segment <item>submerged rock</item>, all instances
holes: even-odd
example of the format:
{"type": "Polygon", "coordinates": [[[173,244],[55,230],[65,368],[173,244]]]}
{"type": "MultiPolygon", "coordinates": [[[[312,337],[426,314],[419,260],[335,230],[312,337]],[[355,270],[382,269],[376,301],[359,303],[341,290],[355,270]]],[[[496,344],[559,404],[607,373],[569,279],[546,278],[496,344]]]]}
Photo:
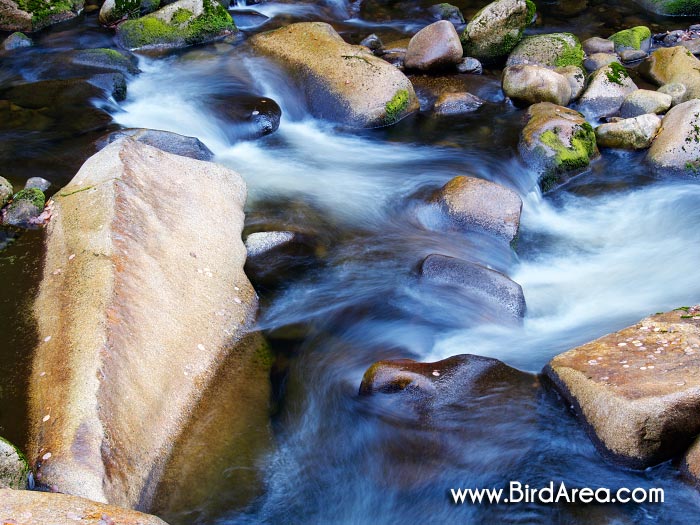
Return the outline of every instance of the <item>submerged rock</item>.
{"type": "Polygon", "coordinates": [[[232,142],[243,140],[257,139],[275,132],[279,127],[282,115],[282,111],[278,104],[270,98],[247,95],[239,95],[232,97],[210,97],[210,103],[217,117],[223,123],[222,127],[232,142]]]}
{"type": "Polygon", "coordinates": [[[592,74],[587,88],[578,101],[578,110],[592,120],[597,120],[618,114],[625,99],[628,95],[638,89],[636,85],[625,68],[617,62],[613,62],[592,74]]]}
{"type": "MultiPolygon", "coordinates": [[[[22,452],[8,441],[0,437],[0,490],[5,489],[11,489],[22,490],[27,488],[29,467],[26,459],[22,452]]],[[[4,517],[2,514],[2,498],[0,498],[0,522],[4,517]]]]}
{"type": "Polygon", "coordinates": [[[43,192],[37,188],[30,188],[21,190],[13,196],[12,201],[2,212],[2,222],[8,225],[22,227],[27,227],[31,225],[33,220],[37,218],[43,212],[45,204],[45,197],[43,192]]]}
{"type": "Polygon", "coordinates": [[[180,48],[196,44],[211,42],[230,34],[237,30],[229,12],[215,0],[179,0],[151,14],[119,24],[117,31],[117,39],[120,45],[127,49],[172,48],[180,48]]]}
{"type": "Polygon", "coordinates": [[[395,67],[370,53],[366,48],[347,44],[329,24],[318,22],[298,23],[272,31],[258,34],[249,40],[253,48],[259,54],[273,58],[286,68],[306,97],[311,112],[317,117],[359,127],[375,127],[393,124],[418,109],[418,102],[410,80],[395,67]]]}
{"type": "Polygon", "coordinates": [[[245,269],[255,287],[274,288],[283,283],[289,276],[311,268],[315,260],[316,244],[311,236],[296,232],[288,231],[268,231],[249,234],[245,242],[247,253],[245,269]]]}
{"type": "Polygon", "coordinates": [[[524,295],[521,287],[504,274],[481,265],[456,258],[437,254],[431,254],[425,258],[421,264],[420,273],[422,278],[438,284],[448,285],[461,288],[474,297],[484,300],[485,308],[498,312],[506,312],[517,319],[524,316],[526,307],[524,295]]]}
{"type": "MultiPolygon", "coordinates": [[[[36,470],[37,481],[59,491],[127,507],[149,508],[158,490],[179,491],[177,480],[185,480],[203,464],[218,461],[209,452],[222,449],[212,436],[205,459],[200,448],[180,448],[191,424],[211,413],[211,404],[221,403],[216,422],[221,428],[245,428],[266,421],[270,388],[267,377],[271,360],[249,338],[258,303],[255,293],[243,270],[245,251],[241,238],[246,187],[240,175],[219,165],[177,156],[126,138],[113,143],[88,159],[70,183],[56,194],[52,219],[47,226],[44,274],[34,307],[39,343],[34,356],[30,386],[30,459],[36,470]],[[224,371],[230,388],[237,389],[237,396],[201,397],[224,371]],[[169,464],[177,461],[179,476],[169,477],[169,464]],[[220,367],[230,355],[233,360],[223,372],[220,367]]],[[[254,470],[256,449],[245,444],[249,436],[242,432],[232,434],[228,449],[241,450],[239,469],[254,470]]],[[[200,477],[197,482],[212,492],[220,478],[200,477]]]]}
{"type": "Polygon", "coordinates": [[[614,43],[608,39],[597,37],[593,37],[582,42],[582,47],[585,53],[590,56],[591,55],[599,53],[609,54],[614,53],[614,43]]]}
{"type": "Polygon", "coordinates": [[[41,524],[62,525],[74,525],[78,523],[85,525],[168,525],[156,516],[147,515],[133,510],[104,504],[78,497],[68,495],[29,491],[19,491],[0,488],[0,522],[21,525],[37,525],[41,524]]]}
{"type": "Polygon", "coordinates": [[[3,49],[8,51],[17,49],[25,47],[29,47],[33,46],[33,41],[27,36],[20,32],[16,32],[7,37],[3,42],[3,49]]]}
{"type": "Polygon", "coordinates": [[[673,107],[664,117],[661,128],[647,155],[647,162],[653,167],[663,173],[674,172],[696,176],[700,173],[700,99],[693,99],[673,107]]]}
{"type": "Polygon", "coordinates": [[[479,60],[475,58],[471,57],[465,57],[457,64],[456,68],[457,72],[463,74],[475,74],[480,75],[483,71],[483,67],[479,60]]]}
{"type": "Polygon", "coordinates": [[[668,313],[651,316],[632,326],[556,356],[545,368],[544,372],[580,417],[585,421],[587,431],[603,455],[633,468],[644,468],[670,458],[684,451],[700,430],[700,420],[696,417],[700,406],[700,382],[696,372],[700,363],[700,312],[696,309],[680,309],[668,313]]]}
{"type": "Polygon", "coordinates": [[[649,11],[660,15],[681,16],[697,16],[698,12],[700,12],[700,1],[696,0],[685,0],[681,1],[677,0],[636,0],[642,7],[649,11]]]}
{"type": "Polygon", "coordinates": [[[677,83],[683,84],[686,88],[686,99],[700,98],[700,61],[682,45],[676,47],[656,49],[639,67],[639,71],[647,78],[658,85],[677,83]]]}
{"type": "Polygon", "coordinates": [[[21,2],[17,0],[0,0],[0,31],[22,31],[29,32],[38,31],[53,24],[72,19],[78,15],[83,8],[84,0],[47,0],[39,2],[21,2]]]}
{"type": "Polygon", "coordinates": [[[526,27],[532,22],[536,9],[535,4],[529,0],[498,0],[489,4],[479,11],[470,21],[461,36],[465,55],[472,56],[482,61],[493,63],[505,58],[519,42],[526,27]]]}
{"type": "Polygon", "coordinates": [[[620,115],[624,118],[629,118],[651,113],[656,114],[664,113],[671,107],[672,101],[672,96],[660,92],[641,89],[639,89],[629,94],[625,99],[620,109],[620,115]]]}
{"type": "Polygon", "coordinates": [[[622,119],[617,121],[600,125],[595,129],[597,145],[601,147],[636,149],[644,149],[649,147],[654,139],[661,125],[661,118],[654,114],[645,114],[632,118],[622,119]]]}
{"type": "Polygon", "coordinates": [[[467,92],[455,93],[451,92],[439,95],[433,106],[433,110],[437,115],[444,116],[451,116],[462,115],[476,111],[483,105],[483,101],[478,97],[467,92]]]}
{"type": "Polygon", "coordinates": [[[204,161],[212,161],[215,155],[196,137],[189,137],[166,131],[137,128],[129,128],[112,132],[102,137],[96,141],[96,147],[98,151],[112,143],[127,137],[138,142],[157,148],[165,152],[204,161]]]}
{"type": "Polygon", "coordinates": [[[502,238],[511,243],[517,237],[522,207],[522,201],[517,193],[498,184],[473,177],[459,176],[452,179],[432,197],[432,201],[441,206],[454,224],[460,228],[481,230],[502,238]]]}
{"type": "Polygon", "coordinates": [[[78,50],[70,54],[70,60],[73,64],[110,71],[116,71],[125,75],[130,74],[136,74],[140,72],[138,65],[138,60],[132,55],[123,53],[114,49],[102,48],[78,50]]]}
{"type": "Polygon", "coordinates": [[[459,37],[453,25],[449,22],[442,20],[427,26],[414,35],[409,42],[406,52],[404,64],[406,68],[424,71],[444,69],[456,65],[461,61],[463,52],[459,37]]]}
{"type": "Polygon", "coordinates": [[[572,97],[571,87],[567,78],[552,70],[544,67],[533,65],[516,65],[506,67],[503,72],[502,85],[504,93],[517,104],[531,105],[540,102],[549,102],[563,106],[567,106],[572,97]]]}
{"type": "Polygon", "coordinates": [[[14,193],[13,187],[11,183],[4,177],[0,176],[0,210],[4,207],[11,198],[14,193]]]}
{"type": "Polygon", "coordinates": [[[594,131],[581,114],[573,110],[546,102],[531,105],[527,114],[527,123],[522,132],[519,144],[519,151],[525,163],[540,173],[539,183],[543,191],[549,191],[589,165],[591,159],[598,155],[594,131]]]}
{"type": "Polygon", "coordinates": [[[507,66],[518,65],[534,65],[552,68],[574,65],[582,69],[583,57],[583,50],[577,37],[570,33],[553,33],[526,37],[514,48],[506,63],[507,66]]]}
{"type": "Polygon", "coordinates": [[[160,6],[160,0],[105,0],[102,5],[99,12],[99,20],[101,24],[107,25],[112,24],[126,18],[135,18],[155,11],[160,6]]]}
{"type": "Polygon", "coordinates": [[[638,26],[636,27],[620,31],[609,37],[609,39],[614,45],[614,51],[620,53],[626,50],[637,50],[648,51],[651,43],[651,32],[649,28],[645,26],[638,26]]]}

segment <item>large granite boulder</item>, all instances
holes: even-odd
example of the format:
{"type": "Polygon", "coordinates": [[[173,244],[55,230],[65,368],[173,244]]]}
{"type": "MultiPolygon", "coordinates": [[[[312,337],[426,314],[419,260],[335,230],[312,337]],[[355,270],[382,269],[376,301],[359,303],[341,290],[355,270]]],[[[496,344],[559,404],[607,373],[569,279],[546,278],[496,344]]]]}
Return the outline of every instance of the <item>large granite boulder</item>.
{"type": "Polygon", "coordinates": [[[700,98],[700,61],[689,50],[681,46],[666,48],[660,48],[654,51],[639,67],[641,74],[658,85],[681,83],[686,87],[685,99],[700,98]]]}
{"type": "Polygon", "coordinates": [[[582,67],[584,53],[579,39],[571,33],[553,33],[529,36],[522,39],[510,54],[506,63],[507,66],[518,65],[534,65],[552,68],[570,66],[582,67]]]}
{"type": "Polygon", "coordinates": [[[627,96],[638,89],[636,85],[625,68],[616,61],[599,69],[592,74],[587,88],[582,95],[578,102],[578,110],[591,120],[597,120],[618,114],[624,101],[627,96]]]}
{"type": "Polygon", "coordinates": [[[527,122],[521,134],[518,149],[525,163],[540,174],[538,181],[543,191],[549,191],[588,166],[592,158],[598,155],[594,131],[581,114],[573,110],[547,102],[543,102],[530,106],[527,113],[527,122]]]}
{"type": "Polygon", "coordinates": [[[0,0],[0,31],[21,31],[30,32],[37,31],[56,23],[72,19],[83,10],[84,0],[46,0],[39,2],[30,2],[14,0],[0,0]]]}
{"type": "Polygon", "coordinates": [[[451,180],[433,195],[432,201],[442,207],[452,223],[459,228],[467,230],[474,229],[487,232],[502,238],[508,242],[512,242],[517,237],[522,207],[522,200],[516,192],[498,184],[478,178],[465,176],[457,176],[451,180]]]}
{"type": "Polygon", "coordinates": [[[506,57],[519,42],[526,27],[532,22],[536,9],[535,4],[530,0],[498,0],[487,5],[476,14],[470,21],[461,36],[465,56],[471,56],[488,63],[496,62],[506,57]]]}
{"type": "Polygon", "coordinates": [[[651,316],[634,325],[556,356],[545,368],[544,373],[583,420],[592,439],[603,455],[633,468],[643,468],[663,461],[683,452],[700,431],[700,377],[697,372],[700,362],[700,316],[697,309],[683,308],[666,313],[651,316]]]}
{"type": "Polygon", "coordinates": [[[412,84],[403,73],[387,62],[373,55],[367,48],[347,44],[329,24],[318,22],[293,24],[273,31],[258,34],[250,40],[253,50],[258,54],[272,58],[286,68],[303,92],[311,112],[317,117],[357,127],[375,127],[393,124],[418,109],[419,105],[412,84]]]}
{"type": "MultiPolygon", "coordinates": [[[[232,432],[225,447],[219,441],[220,433],[200,434],[215,413],[217,429],[257,428],[265,434],[268,408],[270,358],[267,349],[250,329],[257,309],[257,297],[243,270],[245,251],[241,238],[246,187],[241,177],[224,166],[177,156],[127,138],[113,143],[88,159],[68,185],[54,195],[53,217],[47,226],[43,276],[34,308],[39,337],[30,378],[30,420],[32,424],[28,454],[38,482],[54,490],[126,507],[145,509],[157,502],[156,492],[176,493],[204,465],[216,464],[218,452],[241,451],[239,469],[254,470],[256,450],[266,441],[259,436],[251,447],[247,431],[232,432]],[[225,388],[209,392],[225,373],[225,388]],[[194,434],[202,441],[193,447],[186,446],[194,434]],[[178,476],[170,475],[173,463],[177,464],[178,476]],[[233,389],[235,396],[219,395],[233,389]]],[[[214,492],[220,478],[211,472],[197,479],[197,491],[214,492]]],[[[243,491],[249,481],[242,476],[243,491]]]]}
{"type": "Polygon", "coordinates": [[[237,30],[229,12],[216,0],[179,0],[143,17],[123,22],[117,26],[117,40],[122,47],[132,50],[137,49],[149,49],[180,48],[215,41],[229,35],[237,30]]]}
{"type": "Polygon", "coordinates": [[[525,315],[526,305],[524,296],[521,286],[502,273],[478,264],[460,259],[439,254],[430,254],[422,262],[420,268],[421,278],[430,282],[441,285],[461,289],[473,299],[481,303],[484,312],[492,312],[497,315],[503,313],[512,318],[521,318],[525,315]]]}
{"type": "Polygon", "coordinates": [[[462,59],[463,50],[459,37],[452,23],[442,20],[427,26],[414,35],[409,42],[406,52],[404,64],[406,68],[424,71],[438,70],[456,66],[462,59]]]}
{"type": "Polygon", "coordinates": [[[673,172],[696,176],[700,173],[700,99],[693,99],[673,107],[664,117],[661,128],[647,155],[647,162],[656,169],[664,173],[673,172]]]}
{"type": "Polygon", "coordinates": [[[77,525],[168,525],[157,517],[132,510],[99,503],[86,499],[69,495],[48,493],[44,492],[20,491],[0,488],[0,523],[16,525],[77,525]]]}
{"type": "Polygon", "coordinates": [[[696,0],[685,0],[681,1],[677,0],[636,0],[642,7],[649,11],[660,15],[675,16],[697,16],[698,12],[700,12],[700,1],[696,0]]]}
{"type": "Polygon", "coordinates": [[[533,65],[516,65],[506,67],[503,72],[502,85],[504,93],[517,104],[531,105],[540,102],[549,102],[563,106],[567,106],[572,97],[571,86],[568,79],[555,71],[544,67],[533,65]]]}

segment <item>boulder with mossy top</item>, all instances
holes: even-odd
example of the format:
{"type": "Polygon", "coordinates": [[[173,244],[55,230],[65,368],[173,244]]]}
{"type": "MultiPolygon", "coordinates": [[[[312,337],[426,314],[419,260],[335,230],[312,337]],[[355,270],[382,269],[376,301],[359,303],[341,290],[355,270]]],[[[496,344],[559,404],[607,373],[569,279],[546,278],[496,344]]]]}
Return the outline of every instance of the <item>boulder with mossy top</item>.
{"type": "Polygon", "coordinates": [[[586,430],[602,455],[632,468],[645,468],[683,453],[700,431],[700,420],[697,416],[700,406],[700,377],[697,373],[700,362],[700,307],[684,307],[670,312],[652,315],[631,326],[568,351],[553,358],[545,368],[544,373],[585,424],[586,430]]]}
{"type": "Polygon", "coordinates": [[[125,507],[156,508],[164,515],[180,510],[178,501],[199,509],[209,496],[216,497],[228,466],[238,474],[225,482],[233,493],[250,496],[256,476],[256,458],[268,449],[271,354],[258,332],[253,331],[258,299],[244,271],[245,250],[241,237],[247,188],[241,176],[220,165],[168,153],[126,137],[105,147],[87,160],[70,182],[53,196],[54,208],[46,229],[42,279],[33,308],[38,337],[33,359],[30,391],[28,456],[40,483],[62,492],[125,507]]]}
{"type": "MultiPolygon", "coordinates": [[[[27,488],[29,469],[28,463],[23,453],[10,442],[0,436],[0,489],[9,489],[22,490],[27,488]]],[[[2,519],[3,515],[0,515],[0,519],[2,519]]]]}
{"type": "Polygon", "coordinates": [[[527,113],[527,122],[521,134],[518,149],[525,163],[539,173],[539,184],[543,191],[549,191],[587,167],[592,159],[598,155],[594,131],[581,114],[573,110],[547,102],[531,105],[527,113]]]}
{"type": "Polygon", "coordinates": [[[128,20],[117,27],[117,39],[122,48],[131,49],[178,48],[215,41],[229,35],[237,30],[229,12],[215,0],[179,0],[155,12],[134,20],[128,20]]]}
{"type": "Polygon", "coordinates": [[[456,25],[461,25],[465,23],[462,13],[458,7],[448,3],[442,3],[431,6],[428,10],[435,20],[444,20],[456,25]]]}
{"type": "Polygon", "coordinates": [[[138,60],[131,54],[127,52],[121,52],[114,49],[104,48],[88,49],[77,50],[69,54],[69,61],[75,65],[84,66],[100,70],[119,72],[125,75],[130,74],[136,74],[140,72],[138,65],[138,60]]]}
{"type": "Polygon", "coordinates": [[[9,36],[4,40],[2,45],[4,50],[9,51],[21,48],[33,46],[33,41],[27,36],[20,32],[15,32],[9,36]]]}
{"type": "Polygon", "coordinates": [[[448,218],[451,224],[460,229],[483,231],[501,238],[510,243],[517,237],[522,207],[522,200],[516,192],[499,184],[469,176],[458,176],[452,179],[432,196],[431,201],[440,206],[448,218]]]}
{"type": "Polygon", "coordinates": [[[404,65],[408,69],[427,71],[452,68],[461,61],[463,53],[461,42],[452,23],[442,20],[427,26],[416,33],[409,42],[404,61],[404,65]]]}
{"type": "Polygon", "coordinates": [[[483,62],[492,63],[500,61],[508,55],[521,39],[525,28],[532,22],[536,9],[535,4],[530,0],[497,0],[482,8],[470,21],[461,36],[465,56],[475,57],[483,62]]]}
{"type": "Polygon", "coordinates": [[[520,285],[501,272],[476,263],[440,254],[430,254],[421,262],[420,269],[421,281],[442,287],[447,287],[464,294],[472,301],[478,303],[480,313],[489,318],[497,317],[505,321],[522,318],[525,314],[526,306],[524,295],[520,285]]]}
{"type": "Polygon", "coordinates": [[[660,48],[654,51],[639,67],[640,74],[649,80],[660,86],[675,83],[683,84],[686,88],[685,99],[700,98],[700,61],[689,50],[681,46],[666,48],[660,48]]]}
{"type": "Polygon", "coordinates": [[[566,78],[553,70],[540,66],[523,64],[510,66],[504,69],[502,77],[502,87],[505,94],[515,103],[521,105],[529,105],[541,102],[550,102],[563,106],[568,105],[572,97],[571,86],[566,78]]]}
{"type": "Polygon", "coordinates": [[[38,31],[53,24],[65,21],[74,18],[83,10],[84,0],[0,0],[0,31],[16,31],[31,32],[38,31]]]}
{"type": "Polygon", "coordinates": [[[661,118],[654,114],[644,114],[631,118],[627,118],[608,123],[602,124],[595,129],[597,143],[599,147],[603,147],[629,149],[643,149],[648,148],[651,144],[661,126],[661,118]]]}
{"type": "Polygon", "coordinates": [[[13,226],[26,227],[30,226],[34,220],[42,214],[45,204],[45,197],[43,192],[37,188],[22,189],[12,197],[12,202],[2,211],[2,223],[13,226]]]}
{"type": "Polygon", "coordinates": [[[625,67],[617,62],[613,62],[592,74],[587,88],[578,101],[578,110],[591,120],[597,120],[618,114],[624,101],[627,96],[638,89],[625,67]]]}
{"type": "Polygon", "coordinates": [[[0,209],[2,209],[12,197],[14,193],[13,187],[11,183],[4,177],[0,176],[0,209]]]}
{"type": "Polygon", "coordinates": [[[656,91],[639,89],[629,94],[624,100],[620,110],[620,114],[622,118],[630,118],[646,114],[658,114],[665,113],[671,106],[673,98],[670,95],[656,91]]]}
{"type": "Polygon", "coordinates": [[[584,53],[579,39],[571,33],[553,33],[524,37],[511,52],[506,62],[506,66],[525,64],[553,68],[573,65],[582,68],[584,53]]]}
{"type": "Polygon", "coordinates": [[[65,494],[33,491],[4,489],[0,488],[0,523],[16,525],[135,525],[168,525],[164,521],[155,516],[142,513],[131,509],[100,503],[83,498],[65,494]]]}
{"type": "Polygon", "coordinates": [[[99,22],[104,25],[109,25],[125,19],[138,17],[152,12],[158,9],[160,5],[160,0],[105,0],[102,5],[99,12],[99,22]]]}
{"type": "Polygon", "coordinates": [[[670,16],[697,16],[700,11],[700,0],[634,0],[648,11],[661,15],[670,16]]]}
{"type": "Polygon", "coordinates": [[[673,107],[664,117],[661,128],[647,155],[647,162],[660,173],[665,174],[675,173],[689,175],[696,177],[700,174],[700,99],[693,99],[673,107]]]}
{"type": "Polygon", "coordinates": [[[364,47],[351,45],[345,42],[329,24],[318,22],[293,24],[276,30],[258,34],[249,40],[255,53],[272,59],[285,69],[307,102],[310,112],[316,117],[356,127],[376,127],[393,124],[418,109],[419,104],[410,80],[394,66],[375,56],[364,47]]]}
{"type": "Polygon", "coordinates": [[[635,50],[648,51],[651,44],[651,32],[649,28],[645,26],[639,26],[620,31],[610,36],[609,40],[613,42],[614,46],[614,51],[617,53],[627,50],[635,50]]]}

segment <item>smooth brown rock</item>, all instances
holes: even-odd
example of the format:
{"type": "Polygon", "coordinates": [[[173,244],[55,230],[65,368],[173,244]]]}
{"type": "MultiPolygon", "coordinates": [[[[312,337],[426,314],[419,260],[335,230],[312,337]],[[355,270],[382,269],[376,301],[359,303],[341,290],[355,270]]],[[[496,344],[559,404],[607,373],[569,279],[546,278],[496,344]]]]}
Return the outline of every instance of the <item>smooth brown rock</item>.
{"type": "Polygon", "coordinates": [[[672,171],[679,172],[696,176],[700,171],[700,99],[692,99],[671,108],[663,119],[661,128],[648,153],[647,160],[654,168],[664,173],[672,171]]]}
{"type": "Polygon", "coordinates": [[[663,85],[673,83],[682,83],[687,89],[686,99],[700,98],[700,61],[689,50],[682,46],[668,48],[660,48],[656,50],[639,66],[639,70],[645,77],[658,85],[663,85]]]}
{"type": "Polygon", "coordinates": [[[544,372],[584,421],[591,437],[603,455],[635,468],[643,468],[665,460],[683,452],[700,430],[700,420],[697,416],[700,406],[700,308],[696,307],[688,310],[682,309],[651,316],[632,326],[556,356],[545,368],[544,372]]]}
{"type": "Polygon", "coordinates": [[[563,106],[567,106],[572,96],[571,87],[568,80],[560,74],[545,67],[534,65],[516,65],[506,67],[503,72],[502,85],[505,94],[517,103],[529,105],[541,102],[549,102],[563,106]]]}
{"type": "Polygon", "coordinates": [[[445,20],[441,20],[427,26],[414,35],[409,42],[405,57],[405,68],[426,71],[443,69],[450,66],[454,66],[461,61],[463,53],[461,42],[453,24],[445,20]]]}
{"type": "Polygon", "coordinates": [[[310,111],[317,117],[360,127],[374,127],[392,124],[418,109],[419,105],[411,83],[403,73],[386,61],[374,56],[367,48],[347,44],[329,24],[318,22],[293,24],[276,30],[258,34],[250,40],[253,50],[257,53],[274,59],[287,69],[305,95],[310,111]]]}
{"type": "Polygon", "coordinates": [[[465,176],[457,176],[451,180],[433,196],[433,201],[442,206],[452,221],[459,227],[468,229],[473,228],[479,229],[503,238],[510,243],[517,235],[522,207],[522,201],[518,194],[512,190],[498,184],[478,178],[465,176]]]}
{"type": "Polygon", "coordinates": [[[16,525],[103,525],[107,524],[122,525],[168,525],[163,521],[155,516],[145,514],[132,510],[99,503],[86,499],[69,495],[27,491],[18,491],[7,489],[0,489],[0,523],[16,525]]]}
{"type": "MultiPolygon", "coordinates": [[[[219,420],[218,425],[243,427],[266,419],[269,385],[264,376],[270,362],[248,340],[258,300],[243,270],[245,251],[241,238],[246,188],[239,175],[223,166],[170,154],[128,138],[112,143],[86,161],[72,181],[54,195],[53,216],[47,228],[44,274],[34,308],[39,339],[33,362],[30,390],[31,439],[28,453],[39,482],[62,492],[132,508],[148,509],[171,459],[182,465],[213,461],[198,452],[179,447],[190,425],[210,411],[202,397],[232,353],[236,357],[231,386],[246,394],[233,399],[223,397],[213,399],[229,406],[224,412],[233,422],[219,420]]],[[[212,438],[209,446],[214,456],[219,444],[212,438]]],[[[219,482],[217,478],[206,478],[199,483],[219,482]]]]}

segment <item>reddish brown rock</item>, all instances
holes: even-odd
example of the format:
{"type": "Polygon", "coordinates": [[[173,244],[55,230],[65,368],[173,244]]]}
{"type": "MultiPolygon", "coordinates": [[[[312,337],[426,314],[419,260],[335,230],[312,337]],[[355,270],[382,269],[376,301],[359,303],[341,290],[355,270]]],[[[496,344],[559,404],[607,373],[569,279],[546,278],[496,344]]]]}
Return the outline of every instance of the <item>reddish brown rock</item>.
{"type": "Polygon", "coordinates": [[[694,307],[651,316],[632,326],[556,356],[545,368],[544,372],[584,421],[591,437],[604,455],[631,467],[643,468],[665,460],[683,452],[700,430],[700,420],[697,416],[700,410],[700,308],[694,307]]]}

